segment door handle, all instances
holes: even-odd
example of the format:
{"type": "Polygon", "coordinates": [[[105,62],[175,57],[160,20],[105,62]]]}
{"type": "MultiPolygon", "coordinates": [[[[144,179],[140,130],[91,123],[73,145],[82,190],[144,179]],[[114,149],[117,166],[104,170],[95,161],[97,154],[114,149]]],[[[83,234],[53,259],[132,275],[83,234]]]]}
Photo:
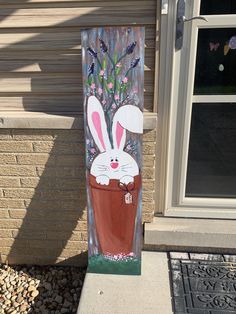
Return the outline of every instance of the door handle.
{"type": "Polygon", "coordinates": [[[194,20],[198,20],[196,19],[201,20],[203,20],[207,22],[209,21],[204,17],[202,16],[196,16],[188,19],[184,16],[181,16],[178,18],[178,22],[181,23],[188,22],[194,20]]]}
{"type": "Polygon", "coordinates": [[[185,22],[189,22],[190,21],[200,19],[198,20],[203,20],[207,22],[209,21],[204,17],[202,16],[197,16],[190,18],[186,18],[185,15],[185,6],[186,0],[178,0],[177,6],[176,21],[176,31],[175,44],[175,48],[176,50],[180,50],[182,47],[183,43],[184,25],[185,22]]]}

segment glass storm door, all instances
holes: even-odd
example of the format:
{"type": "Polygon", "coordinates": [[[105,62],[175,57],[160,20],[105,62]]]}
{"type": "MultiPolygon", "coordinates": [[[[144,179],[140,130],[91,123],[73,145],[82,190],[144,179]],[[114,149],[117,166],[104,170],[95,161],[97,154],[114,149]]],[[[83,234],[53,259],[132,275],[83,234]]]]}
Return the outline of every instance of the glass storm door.
{"type": "Polygon", "coordinates": [[[177,4],[183,7],[176,8],[177,14],[176,39],[174,57],[171,106],[169,166],[169,188],[166,215],[188,217],[202,217],[231,219],[236,218],[236,0],[191,0],[181,1],[177,4]]]}

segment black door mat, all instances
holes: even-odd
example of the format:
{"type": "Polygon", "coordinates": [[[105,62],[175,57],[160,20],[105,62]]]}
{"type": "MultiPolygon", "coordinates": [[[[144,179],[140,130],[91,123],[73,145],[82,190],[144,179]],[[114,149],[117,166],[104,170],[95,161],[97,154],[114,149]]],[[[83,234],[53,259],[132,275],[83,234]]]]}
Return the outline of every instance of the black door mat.
{"type": "Polygon", "coordinates": [[[170,275],[172,287],[173,305],[175,314],[183,314],[187,313],[196,314],[227,314],[229,313],[236,314],[236,255],[204,254],[184,253],[170,252],[169,257],[170,275]]]}

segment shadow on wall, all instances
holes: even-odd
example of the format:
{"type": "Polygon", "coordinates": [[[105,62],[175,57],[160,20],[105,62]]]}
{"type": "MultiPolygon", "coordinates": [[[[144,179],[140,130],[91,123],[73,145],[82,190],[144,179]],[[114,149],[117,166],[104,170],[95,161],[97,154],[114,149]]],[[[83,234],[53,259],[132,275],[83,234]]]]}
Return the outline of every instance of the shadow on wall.
{"type": "Polygon", "coordinates": [[[85,180],[84,157],[84,146],[82,132],[78,130],[13,130],[13,139],[22,140],[27,139],[32,144],[34,152],[32,153],[17,154],[17,161],[21,166],[24,172],[20,179],[21,183],[21,188],[15,189],[12,193],[9,189],[10,197],[17,197],[24,199],[26,210],[16,210],[11,213],[16,218],[23,218],[23,222],[19,230],[15,235],[15,240],[11,248],[8,258],[9,263],[13,263],[52,264],[57,263],[75,265],[82,265],[86,264],[87,233],[86,228],[86,203],[85,180]]]}
{"type": "MultiPolygon", "coordinates": [[[[14,233],[15,239],[7,258],[9,264],[34,264],[83,265],[87,263],[86,193],[85,189],[84,142],[83,131],[71,130],[13,130],[13,139],[32,141],[33,153],[26,153],[17,155],[17,163],[24,166],[24,173],[21,177],[21,188],[17,189],[16,195],[9,195],[9,197],[24,199],[26,210],[14,210],[14,218],[23,219],[20,229],[14,233]]],[[[82,90],[81,86],[82,78],[78,76],[78,67],[82,68],[80,60],[74,69],[74,59],[78,57],[78,53],[65,55],[60,49],[70,49],[81,42],[79,37],[73,39],[70,46],[64,47],[65,43],[61,42],[61,48],[54,47],[50,42],[50,36],[55,35],[41,29],[42,33],[37,34],[33,39],[31,35],[29,40],[23,40],[0,50],[4,53],[4,50],[10,51],[9,60],[13,59],[14,53],[19,52],[18,56],[13,62],[5,63],[7,72],[21,71],[18,77],[25,77],[28,72],[31,79],[30,93],[26,93],[22,98],[22,104],[25,110],[30,111],[52,112],[61,115],[61,111],[67,106],[67,115],[72,111],[79,111],[74,105],[82,105],[82,90]],[[40,49],[40,42],[50,46],[49,51],[40,49]],[[32,51],[25,53],[24,48],[31,44],[32,51]],[[75,72],[67,77],[66,72],[75,72]],[[74,104],[70,110],[70,100],[74,104]],[[43,76],[47,72],[47,79],[43,76]],[[44,97],[45,90],[48,95],[44,97]]],[[[66,21],[54,27],[67,26],[71,21],[66,21]]],[[[9,17],[14,11],[13,9],[9,11],[9,17]]],[[[5,30],[7,34],[10,30],[5,30]]]]}
{"type": "MultiPolygon", "coordinates": [[[[61,264],[82,265],[86,263],[87,234],[86,227],[86,195],[85,186],[84,143],[82,131],[76,130],[13,130],[13,139],[32,141],[33,152],[17,155],[17,162],[24,167],[24,172],[21,177],[21,186],[12,197],[24,199],[26,210],[14,210],[14,218],[24,220],[18,232],[14,233],[15,239],[7,258],[9,263],[48,264],[57,263],[61,264]]],[[[66,106],[66,114],[74,116],[74,112],[82,111],[83,100],[82,89],[81,64],[80,38],[78,30],[72,27],[70,32],[65,32],[69,39],[60,37],[63,27],[80,25],[92,20],[90,13],[53,25],[52,30],[40,28],[34,30],[35,35],[30,34],[32,30],[23,30],[30,35],[19,41],[8,45],[4,45],[0,52],[4,56],[1,63],[3,66],[1,72],[18,72],[16,78],[29,78],[30,85],[18,90],[17,82],[10,87],[9,96],[16,95],[14,87],[18,93],[17,99],[25,110],[61,114],[66,106]],[[58,36],[58,41],[54,39],[58,36]]],[[[14,9],[8,9],[8,15],[1,15],[1,21],[9,17],[14,13],[14,9]]],[[[4,28],[1,33],[7,35],[13,30],[4,28]]],[[[153,68],[154,61],[145,65],[149,68],[153,68]]],[[[101,14],[105,8],[96,8],[101,14]]],[[[21,0],[21,4],[29,2],[21,0]]],[[[80,1],[79,6],[84,7],[80,1]]],[[[9,78],[14,76],[10,73],[9,78]]]]}

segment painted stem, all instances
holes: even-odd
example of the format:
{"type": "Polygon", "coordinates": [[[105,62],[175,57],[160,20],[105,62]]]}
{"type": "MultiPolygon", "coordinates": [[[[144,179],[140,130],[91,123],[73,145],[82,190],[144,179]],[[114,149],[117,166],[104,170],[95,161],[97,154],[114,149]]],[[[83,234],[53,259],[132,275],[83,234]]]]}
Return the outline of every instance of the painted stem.
{"type": "Polygon", "coordinates": [[[102,71],[102,65],[99,59],[98,58],[96,59],[99,66],[102,71]]]}
{"type": "Polygon", "coordinates": [[[115,69],[115,68],[119,62],[121,62],[122,59],[126,57],[127,53],[126,51],[125,54],[120,57],[114,65],[111,71],[111,75],[112,73],[115,69]]]}
{"type": "MultiPolygon", "coordinates": [[[[112,105],[114,102],[117,106],[118,105],[115,99],[117,80],[117,76],[115,72],[114,73],[114,88],[113,92],[112,99],[109,106],[107,111],[110,111],[112,105]]],[[[108,58],[112,64],[113,66],[114,68],[115,66],[115,64],[113,60],[108,52],[106,52],[108,57],[108,58]]]]}

